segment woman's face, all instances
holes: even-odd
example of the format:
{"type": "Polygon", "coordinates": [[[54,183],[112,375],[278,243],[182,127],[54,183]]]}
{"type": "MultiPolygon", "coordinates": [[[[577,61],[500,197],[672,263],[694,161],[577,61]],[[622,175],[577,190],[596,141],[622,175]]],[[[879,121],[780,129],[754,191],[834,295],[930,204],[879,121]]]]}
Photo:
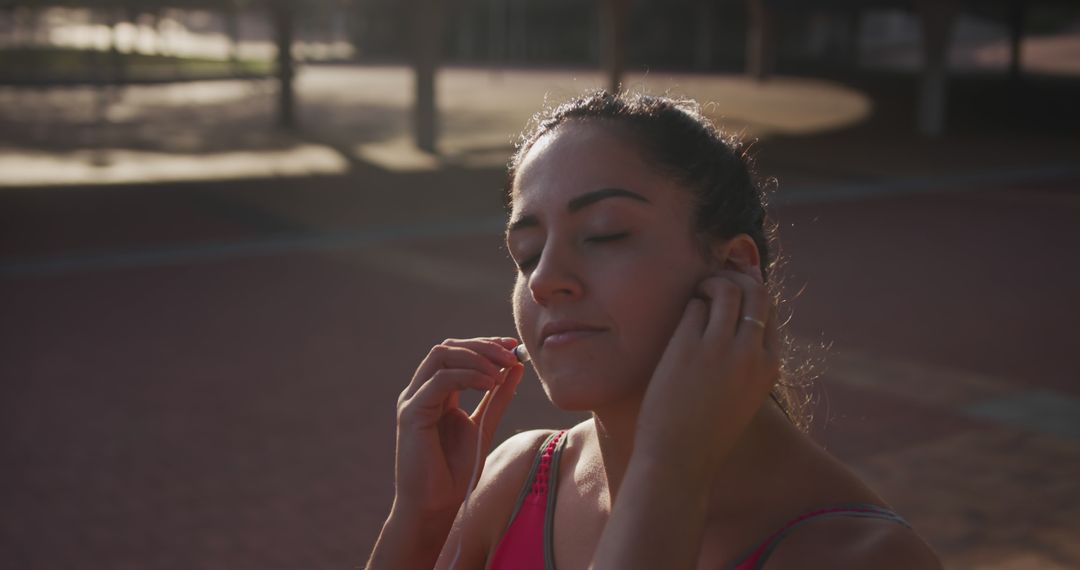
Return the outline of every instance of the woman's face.
{"type": "Polygon", "coordinates": [[[594,121],[571,121],[542,138],[523,156],[512,191],[512,209],[506,245],[519,269],[513,293],[514,316],[518,332],[529,351],[549,399],[563,410],[592,410],[632,397],[640,398],[698,282],[708,274],[708,264],[692,234],[692,195],[688,190],[644,161],[638,146],[611,126],[594,121]],[[544,338],[545,326],[566,332],[544,338]]]}

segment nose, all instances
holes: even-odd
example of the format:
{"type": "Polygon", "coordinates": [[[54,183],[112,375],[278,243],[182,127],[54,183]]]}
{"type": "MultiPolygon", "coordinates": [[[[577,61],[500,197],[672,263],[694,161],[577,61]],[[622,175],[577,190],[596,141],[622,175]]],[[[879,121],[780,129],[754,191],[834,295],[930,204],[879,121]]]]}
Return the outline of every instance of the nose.
{"type": "Polygon", "coordinates": [[[583,291],[583,286],[580,276],[578,265],[571,255],[559,251],[553,246],[548,246],[542,254],[540,259],[529,276],[529,288],[535,302],[540,305],[545,306],[556,300],[579,298],[583,291]]]}

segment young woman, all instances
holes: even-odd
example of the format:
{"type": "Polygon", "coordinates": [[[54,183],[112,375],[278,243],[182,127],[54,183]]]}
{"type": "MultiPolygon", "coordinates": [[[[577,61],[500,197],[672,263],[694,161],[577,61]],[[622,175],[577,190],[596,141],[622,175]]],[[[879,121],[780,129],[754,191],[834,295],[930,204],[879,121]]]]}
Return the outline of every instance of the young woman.
{"type": "Polygon", "coordinates": [[[547,569],[938,569],[941,565],[928,545],[873,491],[802,432],[783,386],[786,339],[777,322],[776,287],[767,279],[775,262],[769,248],[776,226],[767,226],[762,192],[738,143],[722,135],[691,103],[664,98],[596,93],[571,101],[538,118],[511,161],[508,189],[510,216],[505,242],[519,270],[512,297],[516,326],[550,401],[563,410],[590,410],[592,418],[564,431],[538,430],[513,435],[490,454],[466,508],[461,508],[472,472],[482,413],[484,451],[524,372],[511,351],[519,342],[510,338],[450,339],[432,349],[398,400],[396,498],[368,564],[369,570],[438,568],[547,569]],[[458,391],[497,387],[470,416],[458,407],[458,391]]]}

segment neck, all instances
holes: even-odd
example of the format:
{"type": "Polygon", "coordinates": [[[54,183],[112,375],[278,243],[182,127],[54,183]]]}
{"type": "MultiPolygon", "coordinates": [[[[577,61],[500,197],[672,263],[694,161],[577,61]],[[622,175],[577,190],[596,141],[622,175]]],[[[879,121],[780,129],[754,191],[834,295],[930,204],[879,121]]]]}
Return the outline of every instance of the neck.
{"type": "MultiPolygon", "coordinates": [[[[769,398],[751,421],[728,456],[723,462],[713,481],[710,504],[716,509],[727,511],[741,510],[743,506],[755,500],[747,490],[759,488],[763,471],[771,471],[767,467],[779,460],[777,451],[790,445],[798,432],[775,403],[769,398]]],[[[637,416],[641,399],[630,399],[593,413],[593,423],[599,455],[602,461],[611,503],[613,504],[626,472],[633,450],[637,416]]]]}

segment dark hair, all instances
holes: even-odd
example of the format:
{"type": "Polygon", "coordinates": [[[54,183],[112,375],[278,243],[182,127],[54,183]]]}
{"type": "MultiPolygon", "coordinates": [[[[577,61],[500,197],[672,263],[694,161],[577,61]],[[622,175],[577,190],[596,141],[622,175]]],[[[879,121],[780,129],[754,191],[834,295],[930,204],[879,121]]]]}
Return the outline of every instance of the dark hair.
{"type": "MultiPolygon", "coordinates": [[[[783,304],[778,281],[771,277],[780,264],[771,245],[778,242],[777,227],[768,217],[765,209],[769,190],[775,188],[774,181],[756,177],[752,157],[738,136],[723,133],[702,113],[698,104],[691,100],[627,93],[614,94],[598,89],[535,115],[521,137],[509,164],[505,198],[509,206],[515,177],[523,158],[538,140],[569,121],[596,121],[626,133],[640,146],[646,159],[656,167],[668,173],[692,190],[696,199],[695,232],[706,254],[709,241],[729,238],[744,233],[752,238],[759,252],[761,272],[778,308],[783,304]]],[[[781,366],[781,376],[771,395],[790,420],[801,429],[808,429],[810,422],[808,389],[810,362],[791,370],[792,338],[781,328],[784,350],[781,366]]]]}

